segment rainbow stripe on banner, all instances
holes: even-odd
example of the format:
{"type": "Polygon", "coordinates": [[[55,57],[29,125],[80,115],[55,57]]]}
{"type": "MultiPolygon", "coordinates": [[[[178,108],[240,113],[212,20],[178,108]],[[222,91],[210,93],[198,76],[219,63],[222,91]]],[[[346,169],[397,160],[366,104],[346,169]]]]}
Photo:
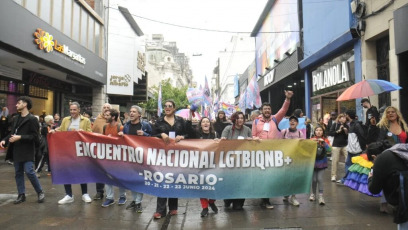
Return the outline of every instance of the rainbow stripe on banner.
{"type": "Polygon", "coordinates": [[[236,198],[250,198],[273,197],[291,194],[309,193],[315,160],[316,144],[310,140],[222,140],[218,142],[211,140],[183,140],[177,143],[172,140],[169,144],[165,144],[161,139],[149,137],[125,135],[124,137],[111,137],[85,132],[71,131],[73,132],[60,132],[48,135],[50,158],[53,167],[52,180],[54,184],[73,184],[97,182],[119,186],[130,190],[162,197],[195,198],[203,197],[215,199],[236,198]]]}

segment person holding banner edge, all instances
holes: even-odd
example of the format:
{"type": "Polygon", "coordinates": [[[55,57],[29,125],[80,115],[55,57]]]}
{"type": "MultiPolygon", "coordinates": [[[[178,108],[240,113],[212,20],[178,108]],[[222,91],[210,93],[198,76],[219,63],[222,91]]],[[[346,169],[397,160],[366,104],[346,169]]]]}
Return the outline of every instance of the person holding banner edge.
{"type": "MultiPolygon", "coordinates": [[[[252,126],[252,137],[255,139],[280,139],[281,137],[280,132],[278,126],[279,122],[283,119],[288,110],[290,105],[290,101],[293,95],[293,91],[285,91],[286,98],[280,110],[274,115],[272,115],[272,108],[271,104],[267,103],[268,102],[263,103],[260,109],[262,114],[255,119],[254,120],[252,126]]],[[[261,206],[263,206],[269,209],[273,209],[275,207],[270,203],[269,198],[262,198],[261,206]]]]}
{"type": "MultiPolygon", "coordinates": [[[[184,119],[175,115],[176,107],[176,103],[170,99],[165,101],[164,106],[164,111],[165,115],[160,117],[156,122],[154,130],[154,136],[162,139],[167,145],[170,141],[170,139],[174,139],[176,143],[188,137],[186,123],[184,119]]],[[[162,217],[166,216],[167,210],[166,204],[168,201],[169,211],[169,215],[177,215],[178,203],[178,198],[168,198],[158,197],[157,200],[156,212],[153,214],[154,219],[159,219],[162,217]]]]}
{"type": "MultiPolygon", "coordinates": [[[[81,115],[80,114],[80,106],[78,102],[71,102],[70,107],[69,105],[70,111],[70,116],[64,118],[62,122],[60,127],[55,130],[54,129],[50,130],[50,133],[54,133],[56,131],[81,131],[92,132],[91,127],[91,123],[89,119],[81,115]]],[[[58,201],[58,204],[65,204],[74,202],[74,197],[72,193],[72,184],[65,184],[64,186],[66,194],[64,198],[58,201]]],[[[87,192],[87,184],[81,184],[82,196],[82,200],[86,203],[91,203],[92,200],[87,192]]]]}

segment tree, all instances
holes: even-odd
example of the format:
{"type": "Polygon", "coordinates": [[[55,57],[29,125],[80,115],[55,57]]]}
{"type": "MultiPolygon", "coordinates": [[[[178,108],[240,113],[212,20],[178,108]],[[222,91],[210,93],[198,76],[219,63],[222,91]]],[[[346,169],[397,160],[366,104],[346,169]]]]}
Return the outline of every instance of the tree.
{"type": "MultiPolygon", "coordinates": [[[[162,102],[163,104],[166,100],[171,99],[175,102],[177,110],[179,109],[186,108],[189,104],[186,94],[188,88],[187,86],[181,87],[173,87],[170,83],[170,79],[166,79],[161,81],[162,93],[162,102]]],[[[153,94],[153,98],[149,99],[147,102],[139,103],[139,106],[145,108],[146,112],[152,113],[153,114],[157,114],[157,109],[158,92],[159,88],[158,86],[154,86],[150,89],[153,94]]]]}

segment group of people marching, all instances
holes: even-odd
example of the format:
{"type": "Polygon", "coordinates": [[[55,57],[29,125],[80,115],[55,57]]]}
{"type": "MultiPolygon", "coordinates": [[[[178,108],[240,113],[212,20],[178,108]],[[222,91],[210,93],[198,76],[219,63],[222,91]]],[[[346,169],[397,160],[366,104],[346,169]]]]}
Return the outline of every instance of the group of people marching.
{"type": "MultiPolygon", "coordinates": [[[[189,121],[175,115],[176,105],[171,99],[164,102],[164,115],[159,118],[153,126],[141,119],[142,109],[138,106],[131,106],[129,113],[129,120],[123,125],[119,117],[119,111],[112,109],[111,104],[105,104],[91,127],[91,121],[80,114],[80,106],[76,101],[70,104],[70,116],[64,118],[58,128],[53,128],[49,126],[45,135],[65,131],[80,131],[93,132],[111,136],[135,135],[157,137],[168,143],[172,137],[177,142],[187,139],[213,139],[217,141],[221,139],[248,139],[252,140],[267,139],[305,139],[305,134],[296,128],[299,122],[298,116],[293,115],[289,119],[290,128],[280,130],[278,125],[288,111],[293,92],[285,91],[286,98],[281,109],[273,116],[271,104],[267,103],[262,104],[259,115],[252,118],[252,129],[245,125],[245,115],[241,112],[234,113],[231,117],[231,123],[226,122],[225,112],[220,111],[214,124],[206,117],[201,118],[195,130],[189,121]]],[[[368,124],[362,124],[356,120],[355,111],[350,110],[334,118],[328,128],[320,124],[314,128],[310,139],[316,141],[317,145],[316,157],[309,200],[313,202],[317,200],[320,205],[325,205],[323,194],[324,185],[323,174],[328,165],[327,153],[332,152],[332,181],[336,181],[339,155],[343,154],[346,158],[346,173],[353,162],[353,157],[358,156],[365,151],[369,142],[388,140],[391,145],[406,143],[408,127],[397,108],[391,106],[386,108],[381,119],[370,104],[366,120],[368,124]],[[332,142],[327,138],[326,133],[333,137],[332,142]]],[[[29,113],[32,103],[30,98],[24,96],[18,98],[16,107],[19,114],[12,124],[11,133],[0,142],[0,148],[8,145],[14,162],[18,195],[14,203],[18,204],[25,201],[24,171],[38,194],[38,202],[44,202],[45,195],[34,170],[34,158],[39,128],[37,119],[29,113]]],[[[388,181],[387,177],[392,167],[385,167],[384,163],[375,163],[373,174],[369,174],[369,188],[374,195],[383,190],[386,199],[393,184],[388,181]]],[[[158,197],[156,211],[153,216],[156,220],[167,215],[176,215],[178,207],[178,198],[173,198],[158,197]]],[[[97,183],[96,188],[97,192],[93,199],[103,199],[106,191],[106,198],[101,207],[106,207],[115,204],[114,186],[97,183]]],[[[143,194],[132,191],[132,200],[126,209],[131,209],[141,213],[143,194]]],[[[212,199],[201,198],[202,211],[201,216],[207,216],[210,207],[216,214],[219,210],[212,199]]],[[[74,197],[71,184],[64,185],[66,195],[57,203],[61,205],[74,202],[74,197]]],[[[245,199],[229,199],[224,201],[224,206],[240,211],[243,207],[245,199]]],[[[81,184],[82,200],[87,203],[93,202],[87,191],[87,184],[81,184]]],[[[125,205],[127,201],[125,189],[119,187],[118,205],[125,205]]],[[[288,194],[282,199],[295,206],[300,206],[295,194],[288,194]]],[[[268,198],[262,198],[261,203],[264,208],[274,209],[268,198]]],[[[400,170],[408,168],[405,164],[395,166],[400,170]]],[[[363,106],[367,108],[368,101],[363,99],[363,106]]],[[[340,182],[344,183],[347,178],[347,173],[340,182]]],[[[378,156],[378,160],[385,158],[385,154],[378,156]]],[[[389,156],[389,161],[396,160],[389,156]]],[[[401,218],[404,223],[407,219],[401,218]]],[[[378,154],[368,154],[369,156],[378,154]]]]}

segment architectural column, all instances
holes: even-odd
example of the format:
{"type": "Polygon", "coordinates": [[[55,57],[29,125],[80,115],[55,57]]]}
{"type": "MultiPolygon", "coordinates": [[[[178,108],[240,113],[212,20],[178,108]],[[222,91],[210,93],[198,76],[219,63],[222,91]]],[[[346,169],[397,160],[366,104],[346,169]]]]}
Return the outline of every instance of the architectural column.
{"type": "Polygon", "coordinates": [[[93,88],[92,96],[92,116],[95,117],[99,114],[101,113],[101,109],[104,103],[105,104],[107,102],[106,85],[104,85],[102,86],[93,88]]]}

